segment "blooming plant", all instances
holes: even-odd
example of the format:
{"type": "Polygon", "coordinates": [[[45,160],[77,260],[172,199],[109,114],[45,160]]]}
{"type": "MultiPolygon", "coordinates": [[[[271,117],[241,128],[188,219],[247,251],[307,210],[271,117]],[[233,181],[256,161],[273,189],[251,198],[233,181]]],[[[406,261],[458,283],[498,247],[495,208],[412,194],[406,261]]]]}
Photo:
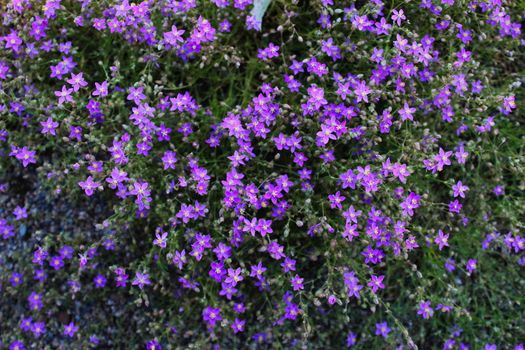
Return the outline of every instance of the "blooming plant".
{"type": "Polygon", "coordinates": [[[525,3],[521,0],[306,0],[143,0],[11,0],[3,5],[0,39],[0,349],[344,349],[523,349],[525,237],[524,35],[525,3]]]}

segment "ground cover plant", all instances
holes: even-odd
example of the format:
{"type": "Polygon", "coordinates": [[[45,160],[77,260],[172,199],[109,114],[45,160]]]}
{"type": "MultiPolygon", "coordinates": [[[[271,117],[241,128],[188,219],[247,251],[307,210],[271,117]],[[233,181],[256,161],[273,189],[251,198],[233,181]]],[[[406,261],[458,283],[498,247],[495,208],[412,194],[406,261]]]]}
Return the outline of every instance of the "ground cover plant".
{"type": "Polygon", "coordinates": [[[523,35],[524,0],[302,0],[144,0],[10,0],[1,4],[0,57],[0,349],[151,349],[523,349],[525,341],[525,131],[525,39],[523,35]]]}

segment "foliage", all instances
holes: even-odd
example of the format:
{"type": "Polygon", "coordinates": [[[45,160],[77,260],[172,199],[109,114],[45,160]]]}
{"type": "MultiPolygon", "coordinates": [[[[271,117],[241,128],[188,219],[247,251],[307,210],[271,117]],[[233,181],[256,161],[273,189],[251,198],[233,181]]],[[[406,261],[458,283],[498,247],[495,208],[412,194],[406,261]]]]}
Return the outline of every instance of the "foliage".
{"type": "Polygon", "coordinates": [[[0,277],[0,340],[7,349],[74,349],[95,348],[156,349],[395,349],[523,349],[525,226],[524,40],[521,26],[525,13],[525,2],[506,0],[341,1],[337,0],[271,1],[266,11],[255,10],[251,0],[147,0],[142,2],[75,0],[13,0],[4,6],[0,40],[0,277]]]}

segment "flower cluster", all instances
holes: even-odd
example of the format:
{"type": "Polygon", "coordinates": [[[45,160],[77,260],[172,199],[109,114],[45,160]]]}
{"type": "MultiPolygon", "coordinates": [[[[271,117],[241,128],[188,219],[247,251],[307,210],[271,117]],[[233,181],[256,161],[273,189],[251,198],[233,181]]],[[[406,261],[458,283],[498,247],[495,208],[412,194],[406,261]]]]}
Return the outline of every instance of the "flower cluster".
{"type": "Polygon", "coordinates": [[[474,349],[523,348],[519,342],[524,336],[519,292],[525,259],[523,161],[523,66],[525,41],[519,21],[524,7],[509,0],[342,1],[338,0],[271,2],[246,0],[174,1],[10,0],[2,11],[3,25],[0,34],[0,260],[1,305],[9,319],[2,325],[1,346],[14,350],[38,348],[142,348],[154,350],[180,348],[341,348],[345,347],[474,349]],[[49,206],[66,198],[69,208],[63,215],[48,215],[34,191],[42,191],[49,206]]]}

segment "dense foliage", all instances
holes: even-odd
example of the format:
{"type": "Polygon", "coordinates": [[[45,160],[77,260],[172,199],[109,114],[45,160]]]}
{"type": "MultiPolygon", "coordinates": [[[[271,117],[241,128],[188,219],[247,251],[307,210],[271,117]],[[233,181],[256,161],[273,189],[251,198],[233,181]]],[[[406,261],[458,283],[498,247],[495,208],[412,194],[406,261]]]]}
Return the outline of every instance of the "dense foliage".
{"type": "Polygon", "coordinates": [[[0,236],[0,349],[345,349],[523,349],[525,338],[525,175],[524,0],[302,0],[200,0],[11,0],[3,6],[0,36],[0,236]]]}

